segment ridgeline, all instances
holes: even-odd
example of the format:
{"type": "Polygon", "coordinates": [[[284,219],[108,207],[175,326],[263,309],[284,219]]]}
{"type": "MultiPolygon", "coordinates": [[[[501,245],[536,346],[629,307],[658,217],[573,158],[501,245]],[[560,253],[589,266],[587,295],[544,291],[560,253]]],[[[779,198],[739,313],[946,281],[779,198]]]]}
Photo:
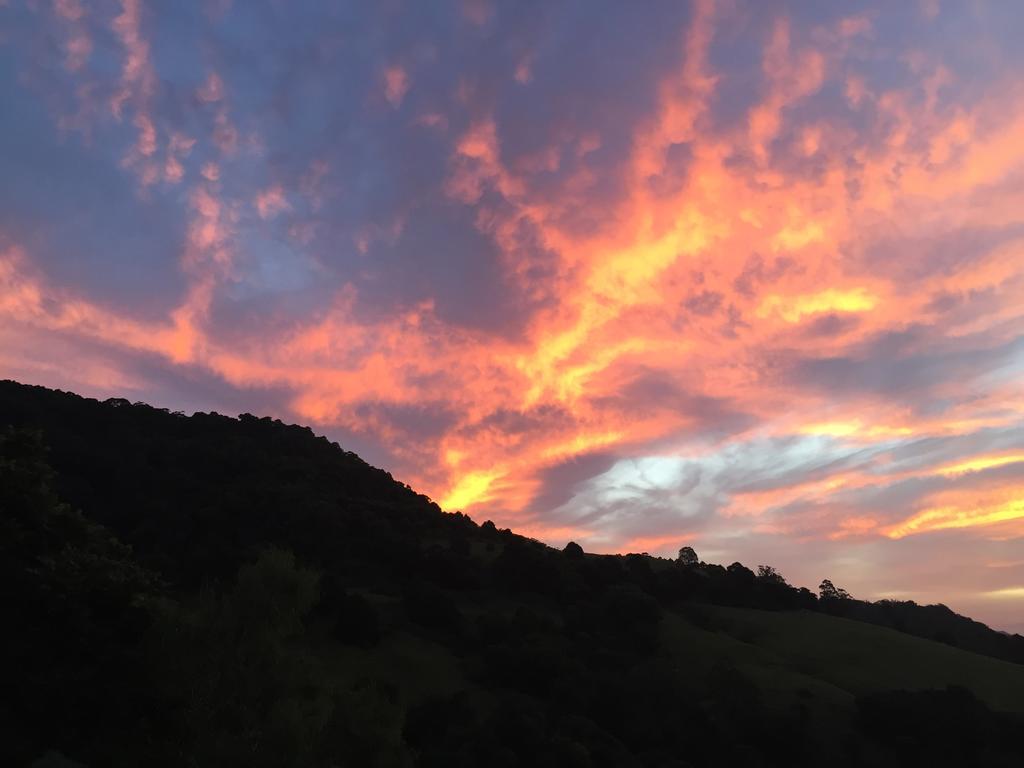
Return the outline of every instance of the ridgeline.
{"type": "Polygon", "coordinates": [[[571,766],[575,767],[1024,765],[1024,638],[1002,634],[940,606],[859,601],[828,585],[820,595],[790,585],[773,569],[628,555],[593,555],[570,543],[564,551],[440,508],[427,498],[308,429],[250,415],[182,414],[116,399],[103,402],[4,380],[0,385],[0,577],[8,619],[3,636],[0,759],[3,765],[164,766],[571,766]]]}

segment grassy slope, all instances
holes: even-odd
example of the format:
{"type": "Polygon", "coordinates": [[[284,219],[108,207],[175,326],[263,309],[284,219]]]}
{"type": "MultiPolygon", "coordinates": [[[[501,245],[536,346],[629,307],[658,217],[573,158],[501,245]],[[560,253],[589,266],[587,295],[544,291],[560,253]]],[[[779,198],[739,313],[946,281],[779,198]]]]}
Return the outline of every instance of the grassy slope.
{"type": "MultiPolygon", "coordinates": [[[[782,710],[802,706],[824,727],[846,720],[832,713],[853,710],[856,695],[888,690],[942,688],[951,684],[967,687],[994,709],[1024,713],[1024,667],[872,625],[817,613],[700,606],[702,621],[696,622],[673,612],[666,612],[663,631],[672,664],[699,685],[718,662],[729,662],[756,681],[770,707],[782,710]]],[[[395,683],[414,702],[435,695],[444,695],[474,684],[467,679],[460,659],[443,646],[414,634],[398,633],[373,650],[343,649],[340,655],[358,659],[361,667],[395,683]]],[[[476,611],[464,599],[459,601],[468,614],[476,611]]],[[[492,610],[494,600],[484,599],[492,610]]],[[[497,611],[510,612],[504,604],[497,611]]]]}
{"type": "MultiPolygon", "coordinates": [[[[873,625],[812,612],[779,612],[717,607],[709,609],[715,639],[704,640],[702,646],[712,653],[726,654],[733,662],[746,668],[768,687],[797,691],[802,687],[837,704],[852,700],[853,696],[883,690],[941,688],[951,684],[967,687],[995,709],[1024,713],[1024,667],[873,625]]],[[[708,631],[691,629],[690,636],[708,631]]]]}

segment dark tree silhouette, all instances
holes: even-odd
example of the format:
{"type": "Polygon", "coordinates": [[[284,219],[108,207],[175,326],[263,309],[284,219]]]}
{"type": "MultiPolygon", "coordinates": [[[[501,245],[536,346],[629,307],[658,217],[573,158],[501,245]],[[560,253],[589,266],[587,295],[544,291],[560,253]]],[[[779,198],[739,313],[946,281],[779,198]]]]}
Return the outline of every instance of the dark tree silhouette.
{"type": "Polygon", "coordinates": [[[573,541],[569,541],[563,549],[563,553],[570,559],[580,559],[584,557],[584,551],[580,545],[573,541]]]}
{"type": "Polygon", "coordinates": [[[699,564],[699,559],[694,549],[689,546],[684,546],[679,550],[677,560],[681,565],[691,566],[699,564]]]}
{"type": "Polygon", "coordinates": [[[782,575],[773,567],[769,565],[758,565],[757,570],[757,577],[765,582],[773,584],[784,585],[787,583],[782,575]]]}
{"type": "Polygon", "coordinates": [[[851,599],[850,594],[844,589],[835,587],[833,583],[828,579],[824,579],[819,586],[819,596],[821,600],[847,600],[851,599]]]}
{"type": "Polygon", "coordinates": [[[102,736],[104,724],[119,721],[138,738],[143,732],[138,713],[146,698],[146,672],[137,650],[150,620],[138,601],[157,581],[134,561],[131,550],[104,528],[60,501],[53,488],[56,477],[47,462],[40,434],[22,430],[0,431],[0,599],[4,605],[6,629],[0,633],[0,679],[6,693],[0,706],[0,719],[5,725],[2,749],[12,756],[15,764],[25,764],[46,746],[94,760],[111,758],[102,736]],[[60,724],[53,736],[45,732],[60,724]]]}

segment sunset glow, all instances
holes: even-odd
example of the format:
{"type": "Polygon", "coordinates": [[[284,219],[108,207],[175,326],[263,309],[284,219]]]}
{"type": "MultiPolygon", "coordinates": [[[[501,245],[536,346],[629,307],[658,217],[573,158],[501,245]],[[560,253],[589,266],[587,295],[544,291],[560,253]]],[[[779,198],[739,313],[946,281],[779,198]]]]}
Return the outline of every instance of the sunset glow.
{"type": "Polygon", "coordinates": [[[920,602],[941,601],[1001,628],[1024,631],[1024,188],[1024,4],[959,2],[851,3],[696,2],[534,5],[514,2],[362,3],[343,10],[302,3],[0,0],[0,377],[185,410],[249,411],[309,425],[453,510],[563,546],[571,538],[589,550],[672,554],[687,543],[709,562],[772,563],[792,582],[814,586],[825,576],[864,599],[895,589],[920,602]]]}

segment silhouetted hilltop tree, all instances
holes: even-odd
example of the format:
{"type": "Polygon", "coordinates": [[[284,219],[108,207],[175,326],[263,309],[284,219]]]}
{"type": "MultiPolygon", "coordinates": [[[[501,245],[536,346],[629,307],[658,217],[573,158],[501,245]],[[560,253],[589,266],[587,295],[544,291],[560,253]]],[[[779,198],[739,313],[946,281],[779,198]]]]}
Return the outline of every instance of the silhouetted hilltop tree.
{"type": "Polygon", "coordinates": [[[680,564],[688,566],[691,566],[699,564],[699,559],[694,549],[689,546],[684,546],[679,550],[677,559],[680,564]]]}
{"type": "Polygon", "coordinates": [[[574,559],[580,559],[584,557],[584,552],[581,546],[573,541],[569,541],[563,549],[563,553],[569,558],[574,559]]]}
{"type": "Polygon", "coordinates": [[[757,578],[767,583],[781,585],[787,585],[785,579],[774,567],[767,565],[759,565],[757,568],[757,578]]]}
{"type": "Polygon", "coordinates": [[[848,600],[852,597],[845,589],[838,588],[828,579],[824,579],[819,586],[819,597],[822,601],[837,600],[848,600]]]}

